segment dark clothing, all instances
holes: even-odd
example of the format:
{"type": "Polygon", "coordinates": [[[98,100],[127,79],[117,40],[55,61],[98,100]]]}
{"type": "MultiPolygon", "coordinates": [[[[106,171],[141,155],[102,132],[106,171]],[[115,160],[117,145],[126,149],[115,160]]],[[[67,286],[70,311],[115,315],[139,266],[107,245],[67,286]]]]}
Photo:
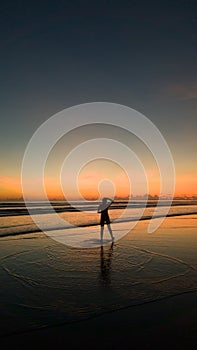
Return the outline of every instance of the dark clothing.
{"type": "MultiPolygon", "coordinates": [[[[106,203],[105,205],[101,204],[99,207],[99,212],[101,212],[101,216],[100,223],[101,226],[104,226],[104,223],[109,224],[110,224],[110,221],[108,211],[108,207],[110,206],[106,207],[106,203]]],[[[111,204],[110,202],[109,206],[111,204]]]]}

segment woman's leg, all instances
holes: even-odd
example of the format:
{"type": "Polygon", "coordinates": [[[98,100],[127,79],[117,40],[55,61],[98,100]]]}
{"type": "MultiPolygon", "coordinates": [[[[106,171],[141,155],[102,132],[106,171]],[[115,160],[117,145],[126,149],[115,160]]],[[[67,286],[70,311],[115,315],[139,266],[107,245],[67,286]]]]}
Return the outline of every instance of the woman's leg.
{"type": "Polygon", "coordinates": [[[110,224],[109,222],[108,225],[107,223],[108,228],[112,241],[114,241],[114,239],[112,231],[110,224]]]}
{"type": "Polygon", "coordinates": [[[101,235],[101,244],[103,241],[103,236],[104,226],[101,226],[100,237],[101,235]]]}

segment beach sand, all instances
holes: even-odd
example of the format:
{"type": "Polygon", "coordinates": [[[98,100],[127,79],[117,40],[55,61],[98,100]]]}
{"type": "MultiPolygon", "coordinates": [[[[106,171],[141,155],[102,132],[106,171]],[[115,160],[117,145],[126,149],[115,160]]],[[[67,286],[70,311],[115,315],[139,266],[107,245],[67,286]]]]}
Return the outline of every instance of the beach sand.
{"type": "Polygon", "coordinates": [[[50,328],[24,333],[1,339],[2,346],[22,346],[26,347],[43,346],[47,347],[58,346],[73,349],[164,349],[196,349],[197,339],[197,292],[173,297],[167,300],[159,301],[106,314],[96,318],[78,323],[67,325],[61,325],[50,328]]]}
{"type": "Polygon", "coordinates": [[[133,230],[112,247],[110,243],[102,249],[74,249],[67,247],[40,233],[0,239],[0,251],[1,267],[0,271],[1,285],[0,293],[1,299],[1,325],[0,338],[2,346],[41,346],[45,345],[64,346],[70,349],[138,349],[142,347],[146,349],[158,348],[181,349],[196,349],[197,339],[197,258],[196,250],[197,246],[197,215],[175,217],[167,218],[156,232],[148,235],[147,230],[148,221],[140,221],[133,230]]]}

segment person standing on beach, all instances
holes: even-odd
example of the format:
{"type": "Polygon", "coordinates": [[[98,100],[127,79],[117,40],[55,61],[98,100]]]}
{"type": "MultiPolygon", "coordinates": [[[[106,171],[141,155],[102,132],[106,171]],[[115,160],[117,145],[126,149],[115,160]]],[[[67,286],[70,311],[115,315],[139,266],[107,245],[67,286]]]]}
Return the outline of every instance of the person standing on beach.
{"type": "Polygon", "coordinates": [[[106,222],[108,229],[108,230],[110,234],[112,241],[114,241],[114,237],[113,236],[111,227],[110,222],[108,211],[108,209],[112,203],[113,201],[109,198],[105,197],[102,199],[102,203],[99,205],[98,209],[98,213],[101,213],[100,223],[101,227],[101,232],[100,230],[101,238],[101,244],[103,243],[103,239],[104,225],[106,222]]]}

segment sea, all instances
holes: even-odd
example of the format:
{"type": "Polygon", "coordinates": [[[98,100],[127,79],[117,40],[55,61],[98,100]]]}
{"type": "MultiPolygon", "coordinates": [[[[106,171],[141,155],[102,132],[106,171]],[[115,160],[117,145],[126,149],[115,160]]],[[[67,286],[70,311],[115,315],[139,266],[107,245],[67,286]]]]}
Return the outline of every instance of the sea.
{"type": "MultiPolygon", "coordinates": [[[[93,201],[80,202],[76,201],[69,202],[61,201],[55,201],[51,202],[33,201],[26,203],[19,201],[0,201],[0,237],[15,235],[35,233],[41,231],[40,227],[35,223],[40,221],[38,219],[45,222],[44,231],[50,231],[58,230],[58,225],[56,228],[54,217],[58,214],[60,218],[65,221],[64,229],[76,229],[76,227],[98,227],[100,222],[100,216],[97,212],[99,201],[93,201]]],[[[197,200],[188,199],[172,200],[172,202],[168,200],[162,200],[158,206],[158,200],[117,200],[112,203],[109,211],[111,223],[121,223],[142,220],[149,220],[153,217],[168,216],[187,215],[197,213],[197,200]],[[157,206],[157,212],[155,215],[154,212],[157,206]]]]}

